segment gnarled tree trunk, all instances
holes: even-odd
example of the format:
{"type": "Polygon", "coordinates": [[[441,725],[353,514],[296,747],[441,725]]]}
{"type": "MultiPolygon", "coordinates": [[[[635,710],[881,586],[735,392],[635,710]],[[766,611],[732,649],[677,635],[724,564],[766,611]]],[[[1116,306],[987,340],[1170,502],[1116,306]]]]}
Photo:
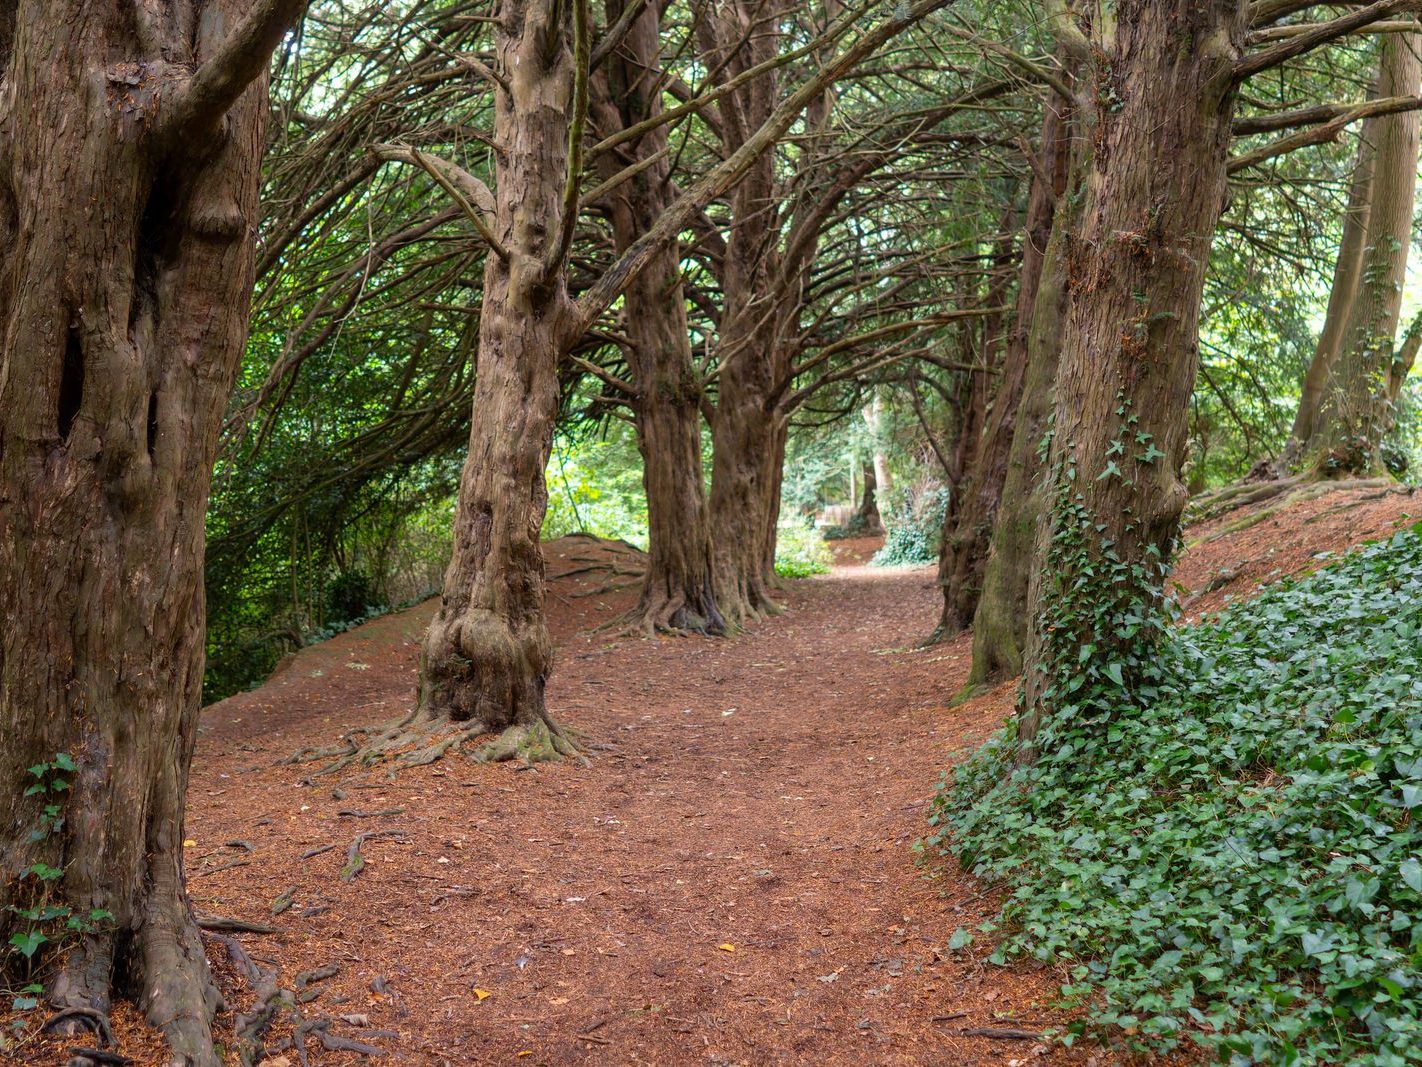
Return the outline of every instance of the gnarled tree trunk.
{"type": "Polygon", "coordinates": [[[453,556],[445,576],[440,608],[427,633],[421,659],[417,708],[411,718],[367,755],[435,738],[404,759],[416,763],[433,759],[453,745],[486,732],[502,731],[500,739],[480,751],[482,758],[540,758],[570,753],[574,747],[546,713],[544,688],[551,665],[551,647],[543,612],[545,589],[540,537],[547,501],[545,479],[558,403],[557,364],[575,329],[576,315],[568,295],[558,239],[562,229],[574,68],[567,9],[533,0],[503,0],[495,37],[498,65],[510,88],[497,92],[494,135],[504,151],[496,154],[494,235],[508,255],[491,252],[486,261],[472,430],[456,506],[453,556]]]}
{"type": "MultiPolygon", "coordinates": [[[[647,568],[634,618],[644,629],[720,633],[726,628],[714,596],[710,527],[701,456],[701,385],[691,349],[677,242],[673,241],[653,258],[625,289],[623,318],[628,339],[628,361],[635,393],[632,401],[648,508],[649,546],[647,568]]],[[[620,46],[608,56],[598,78],[595,111],[604,134],[630,128],[661,113],[661,96],[658,6],[648,4],[632,23],[620,46]]],[[[672,199],[667,125],[647,131],[620,153],[605,153],[600,162],[603,179],[611,178],[626,166],[654,161],[611,193],[607,207],[618,252],[623,253],[652,228],[672,199]]],[[[607,0],[607,25],[614,25],[625,9],[624,0],[607,0]]]]}
{"type": "Polygon", "coordinates": [[[1041,722],[1060,708],[1085,716],[1075,684],[1085,659],[1093,677],[1135,686],[1153,662],[1151,618],[1158,605],[1188,494],[1180,476],[1186,453],[1188,406],[1198,365],[1198,318],[1211,240],[1227,196],[1227,165],[1237,63],[1244,47],[1248,5],[1242,0],[1137,0],[1117,7],[1113,32],[1089,48],[1091,98],[1093,137],[1082,224],[1068,255],[1070,304],[1064,331],[1048,475],[1053,518],[1040,537],[1030,598],[1031,627],[1024,665],[1023,708],[1018,725],[1023,758],[1031,758],[1041,722]]]}
{"type": "Polygon", "coordinates": [[[184,800],[200,705],[204,657],[204,520],[219,427],[245,341],[266,111],[265,60],[302,4],[267,5],[248,23],[246,3],[144,5],[25,2],[0,5],[0,618],[0,933],[49,935],[46,994],[63,1028],[105,1031],[113,995],[132,995],[170,1043],[174,1063],[218,1067],[209,1025],[218,1003],[186,892],[182,861],[184,800]],[[10,910],[40,904],[66,909],[86,929],[65,934],[64,919],[30,920],[10,910]],[[69,788],[25,797],[37,778],[69,788]],[[63,872],[45,883],[28,870],[38,862],[63,872]],[[62,824],[44,814],[46,802],[62,807],[62,824]]]}

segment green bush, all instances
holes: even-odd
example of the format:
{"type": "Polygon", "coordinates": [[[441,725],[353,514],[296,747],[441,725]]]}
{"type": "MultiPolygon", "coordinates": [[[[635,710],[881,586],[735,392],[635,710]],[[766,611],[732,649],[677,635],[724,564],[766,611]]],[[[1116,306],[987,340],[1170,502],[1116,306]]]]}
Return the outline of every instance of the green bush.
{"type": "MultiPolygon", "coordinates": [[[[941,790],[931,820],[938,828],[929,845],[956,853],[975,874],[1010,887],[994,962],[1025,955],[1069,967],[1065,1001],[1088,1006],[1085,1021],[1070,1026],[1066,1041],[1092,1027],[1159,1050],[1189,1037],[1234,1063],[1336,1063],[1394,1065],[1422,1063],[1422,614],[1422,540],[1414,529],[1372,545],[1303,580],[1282,583],[1203,626],[1176,629],[1164,644],[1158,675],[1102,712],[1098,688],[1076,717],[1053,718],[1038,737],[1040,760],[1028,769],[1011,766],[1010,727],[971,758],[941,790]]],[[[972,939],[960,930],[955,948],[972,939]]]]}
{"type": "Polygon", "coordinates": [[[884,517],[886,532],[884,543],[871,561],[877,567],[914,566],[936,562],[948,498],[948,489],[932,483],[905,494],[894,501],[889,512],[884,517]]]}
{"type": "Polygon", "coordinates": [[[783,577],[801,578],[829,572],[832,562],[832,553],[820,534],[812,525],[799,521],[793,520],[779,523],[776,546],[775,569],[777,574],[783,577]]]}

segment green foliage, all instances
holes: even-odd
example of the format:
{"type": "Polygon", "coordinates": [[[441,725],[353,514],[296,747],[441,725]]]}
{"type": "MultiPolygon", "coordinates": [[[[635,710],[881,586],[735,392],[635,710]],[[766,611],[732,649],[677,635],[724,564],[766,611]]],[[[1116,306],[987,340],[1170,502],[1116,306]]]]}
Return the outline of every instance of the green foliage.
{"type": "Polygon", "coordinates": [[[547,470],[548,504],[542,537],[549,541],[578,531],[601,537],[622,539],[643,547],[647,544],[648,518],[642,478],[642,463],[633,432],[621,423],[614,423],[603,436],[556,440],[547,470]]]}
{"type": "Polygon", "coordinates": [[[884,543],[871,561],[876,567],[914,566],[937,562],[949,491],[934,481],[912,486],[908,492],[893,492],[888,511],[882,515],[887,534],[884,543]]]}
{"type": "MultiPolygon", "coordinates": [[[[110,912],[97,908],[78,910],[63,901],[59,895],[64,869],[36,860],[21,870],[7,895],[14,901],[7,908],[20,921],[8,940],[12,958],[19,957],[25,976],[32,974],[43,952],[60,948],[70,938],[94,931],[114,918],[110,912]]],[[[61,803],[55,802],[70,795],[73,775],[79,768],[69,753],[60,752],[51,759],[26,768],[30,781],[23,791],[24,797],[39,797],[47,801],[28,836],[31,844],[43,842],[61,831],[65,821],[61,803]]],[[[15,998],[14,1010],[26,1010],[34,1004],[21,1004],[31,998],[15,998]]]]}
{"type": "Polygon", "coordinates": [[[931,820],[940,828],[929,843],[956,852],[972,871],[1012,887],[1003,915],[1008,933],[993,959],[1028,956],[1070,967],[1064,999],[1088,1006],[1086,1022],[1068,1028],[1067,1041],[1090,1026],[1159,1050],[1188,1036],[1238,1063],[1422,1063],[1422,828],[1416,819],[1422,804],[1422,538],[1414,529],[1375,544],[1308,578],[1282,583],[1206,625],[1172,631],[1151,656],[1155,668],[1119,685],[1121,668],[1085,656],[1074,713],[1052,716],[1038,736],[1036,764],[1014,767],[1010,727],[971,759],[941,791],[931,820]]]}
{"type": "Polygon", "coordinates": [[[829,572],[832,562],[832,554],[823,537],[812,525],[802,521],[793,519],[779,523],[777,532],[775,572],[782,577],[801,578],[829,572]]]}

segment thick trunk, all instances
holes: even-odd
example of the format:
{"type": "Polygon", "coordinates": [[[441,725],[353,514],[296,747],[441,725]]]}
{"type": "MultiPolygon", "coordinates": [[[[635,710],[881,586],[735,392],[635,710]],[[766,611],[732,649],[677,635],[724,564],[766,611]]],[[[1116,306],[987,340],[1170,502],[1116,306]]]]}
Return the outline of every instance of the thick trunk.
{"type": "MultiPolygon", "coordinates": [[[[709,517],[702,469],[699,377],[693,360],[680,267],[680,248],[673,241],[631,282],[624,294],[623,320],[629,343],[628,359],[635,395],[633,402],[648,507],[649,549],[647,569],[635,617],[645,629],[721,633],[725,626],[714,597],[709,517]]],[[[661,113],[658,5],[647,5],[634,21],[617,49],[607,57],[596,85],[596,113],[603,135],[636,125],[661,113]]],[[[627,166],[662,156],[613,193],[607,206],[619,254],[650,230],[672,198],[667,126],[657,127],[627,146],[625,152],[601,157],[602,178],[609,178],[627,166]]],[[[606,23],[612,26],[623,12],[622,0],[606,3],[606,23]]]]}
{"type": "MultiPolygon", "coordinates": [[[[440,608],[428,631],[421,659],[418,706],[399,739],[450,723],[460,724],[460,738],[486,731],[509,731],[509,737],[558,737],[545,709],[544,688],[551,664],[551,645],[544,619],[544,570],[539,538],[548,499],[544,480],[558,403],[557,365],[575,319],[555,247],[562,220],[573,65],[567,25],[553,25],[554,11],[535,0],[504,0],[495,37],[498,59],[510,91],[497,93],[494,135],[504,150],[496,155],[496,210],[492,231],[509,256],[487,255],[470,447],[461,478],[455,519],[453,555],[445,576],[440,608]]],[[[434,757],[450,742],[445,739],[413,761],[434,757]]]]}
{"type": "Polygon", "coordinates": [[[1065,192],[1069,152],[1061,101],[1053,96],[1046,101],[1040,151],[1041,168],[1032,183],[1028,203],[1013,322],[1009,332],[995,392],[967,464],[957,480],[945,520],[938,576],[945,600],[934,640],[947,639],[971,624],[980,598],[992,533],[1007,476],[1018,413],[1026,381],[1033,321],[1058,198],[1065,192]]]}
{"type": "MultiPolygon", "coordinates": [[[[1414,111],[1378,118],[1375,128],[1375,163],[1358,285],[1314,433],[1305,450],[1306,462],[1315,475],[1326,476],[1384,474],[1383,446],[1393,420],[1389,378],[1393,377],[1394,351],[1410,244],[1419,146],[1419,115],[1414,111]]],[[[1379,94],[1384,95],[1416,95],[1422,86],[1422,64],[1417,53],[1422,34],[1394,33],[1384,36],[1379,94]]]]}
{"type": "Polygon", "coordinates": [[[1245,41],[1248,5],[1241,0],[1140,0],[1117,8],[1113,39],[1093,50],[1091,86],[1109,85],[1110,96],[1092,91],[1093,133],[1082,225],[1068,252],[1070,304],[1065,324],[1048,473],[1052,517],[1039,538],[1029,605],[1031,617],[1019,733],[1024,759],[1031,756],[1041,721],[1054,713],[1088,719],[1092,689],[1105,686],[1105,706],[1150,675],[1163,581],[1188,493],[1180,478],[1186,450],[1188,406],[1197,370],[1199,309],[1212,235],[1226,200],[1234,67],[1245,41]]]}
{"type": "Polygon", "coordinates": [[[1283,472],[1295,465],[1314,436],[1327,385],[1335,365],[1358,286],[1368,222],[1378,125],[1384,118],[1372,118],[1365,121],[1349,188],[1340,242],[1325,320],[1302,384],[1299,404],[1289,439],[1279,464],[1283,472]]]}
{"type": "Polygon", "coordinates": [[[130,4],[0,4],[0,23],[17,16],[13,56],[5,63],[12,24],[0,28],[0,569],[0,615],[5,621],[0,660],[0,941],[17,933],[46,934],[48,996],[68,1025],[100,1026],[115,992],[134,997],[168,1039],[176,1064],[218,1065],[209,1025],[218,1003],[186,892],[182,864],[184,798],[197,727],[204,659],[204,518],[218,431],[245,339],[266,109],[264,84],[250,88],[228,112],[220,132],[207,123],[185,132],[180,150],[168,152],[159,119],[183,98],[193,62],[209,59],[247,5],[207,12],[196,28],[172,11],[136,19],[130,4]],[[41,903],[68,910],[56,920],[34,920],[11,910],[41,903]],[[39,778],[69,787],[40,796],[22,795],[39,778]],[[63,872],[49,882],[24,872],[37,862],[63,872]],[[44,813],[46,802],[61,808],[62,823],[44,813]],[[84,928],[66,933],[65,914],[84,928]]]}

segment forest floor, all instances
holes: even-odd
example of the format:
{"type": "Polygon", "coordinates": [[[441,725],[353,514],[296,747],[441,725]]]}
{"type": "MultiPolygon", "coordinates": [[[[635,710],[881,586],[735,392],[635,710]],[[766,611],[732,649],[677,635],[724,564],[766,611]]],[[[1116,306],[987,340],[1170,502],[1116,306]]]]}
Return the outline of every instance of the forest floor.
{"type": "MultiPolygon", "coordinates": [[[[832,574],[785,584],[782,614],[732,639],[637,639],[595,629],[631,605],[635,588],[608,588],[607,572],[582,570],[586,541],[550,545],[550,624],[560,650],[548,697],[555,714],[603,746],[589,765],[477,765],[459,756],[394,776],[382,767],[305,780],[319,765],[283,765],[285,755],[403,713],[412,697],[419,643],[432,603],[373,621],[296,655],[264,686],[205,711],[187,818],[190,889],[199,912],[273,925],[272,935],[238,935],[253,959],[291,981],[320,967],[331,975],[304,981],[302,1016],[331,1020],[325,1033],[378,1046],[390,1061],[418,1064],[710,1063],[1034,1064],[1131,1062],[1103,1047],[1066,1049],[1030,1037],[1065,1020],[1048,1006],[1064,976],[1048,966],[990,966],[986,937],[959,953],[946,948],[954,931],[992,918],[1000,897],[952,865],[920,865],[913,848],[941,771],[989,736],[1011,710],[1011,683],[954,708],[969,663],[970,637],[920,649],[939,607],[933,568],[881,569],[865,565],[874,542],[838,541],[832,574]],[[341,880],[351,842],[369,831],[358,876],[341,880]],[[290,891],[291,907],[273,917],[273,901],[290,891]]],[[[1192,529],[1176,576],[1192,616],[1396,528],[1422,503],[1409,494],[1343,491],[1274,511],[1262,505],[1192,529]]],[[[140,1064],[162,1062],[155,1039],[128,1008],[115,1015],[122,1051],[140,1064]]],[[[211,954],[231,1004],[245,1009],[252,997],[214,941],[211,954]]],[[[303,1039],[310,1064],[365,1063],[356,1052],[326,1050],[316,1030],[303,1039]]],[[[59,1045],[31,1041],[19,1063],[48,1063],[59,1045]]],[[[270,1067],[292,1067],[303,1060],[289,1047],[266,1060],[270,1067]]]]}

